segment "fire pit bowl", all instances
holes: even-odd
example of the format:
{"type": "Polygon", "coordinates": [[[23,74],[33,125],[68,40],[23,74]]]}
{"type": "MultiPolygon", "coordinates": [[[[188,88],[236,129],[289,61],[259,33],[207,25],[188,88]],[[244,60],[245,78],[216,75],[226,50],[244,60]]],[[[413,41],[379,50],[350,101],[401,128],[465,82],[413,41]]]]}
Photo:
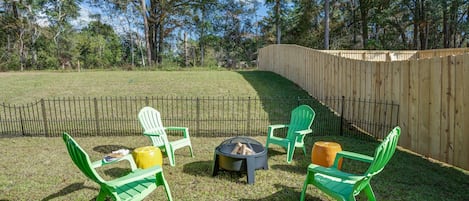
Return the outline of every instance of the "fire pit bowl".
{"type": "Polygon", "coordinates": [[[268,170],[267,155],[267,151],[261,143],[251,138],[243,136],[236,137],[230,138],[224,141],[218,146],[215,149],[213,169],[213,176],[218,175],[218,171],[222,170],[240,172],[247,172],[247,183],[252,184],[255,182],[254,171],[258,169],[268,170]],[[235,153],[235,149],[240,146],[238,145],[243,145],[245,150],[249,150],[245,153],[238,153],[242,151],[241,150],[237,153],[235,153]]]}

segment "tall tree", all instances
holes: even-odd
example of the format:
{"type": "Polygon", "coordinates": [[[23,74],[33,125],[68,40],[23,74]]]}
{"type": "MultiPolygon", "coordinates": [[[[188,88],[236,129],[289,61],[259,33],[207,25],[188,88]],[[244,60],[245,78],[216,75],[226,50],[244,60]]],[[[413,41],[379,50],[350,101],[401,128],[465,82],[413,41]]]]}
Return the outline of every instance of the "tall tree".
{"type": "Polygon", "coordinates": [[[274,18],[275,22],[276,32],[276,43],[279,44],[281,43],[281,28],[282,10],[283,4],[286,3],[279,0],[266,0],[265,3],[267,5],[273,5],[274,18]]]}
{"type": "Polygon", "coordinates": [[[325,26],[324,43],[324,49],[328,50],[329,48],[329,8],[329,0],[325,0],[324,12],[325,17],[324,24],[325,22],[324,28],[325,26]]]}
{"type": "Polygon", "coordinates": [[[69,20],[74,19],[79,16],[79,8],[78,4],[81,3],[81,0],[60,0],[56,1],[52,0],[38,0],[39,4],[42,8],[42,12],[46,14],[51,27],[54,31],[54,35],[53,40],[55,45],[57,58],[59,59],[60,66],[64,69],[66,65],[70,63],[72,58],[69,53],[70,47],[70,42],[67,37],[66,33],[68,33],[73,30],[69,20]]]}

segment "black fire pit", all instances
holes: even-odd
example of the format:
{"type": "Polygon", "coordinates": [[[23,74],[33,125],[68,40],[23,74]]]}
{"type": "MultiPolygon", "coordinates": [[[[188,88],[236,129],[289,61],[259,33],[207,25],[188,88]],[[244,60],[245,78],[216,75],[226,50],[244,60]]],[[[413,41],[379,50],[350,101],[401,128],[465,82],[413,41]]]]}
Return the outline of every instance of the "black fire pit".
{"type": "Polygon", "coordinates": [[[260,169],[268,170],[267,155],[267,151],[262,144],[255,140],[248,137],[241,136],[231,138],[224,141],[218,146],[215,149],[214,161],[213,168],[213,176],[218,175],[218,171],[223,170],[230,171],[243,172],[247,172],[247,183],[252,185],[255,181],[255,170],[260,169]],[[232,153],[238,144],[239,143],[244,144],[248,149],[254,151],[248,155],[232,153]]]}

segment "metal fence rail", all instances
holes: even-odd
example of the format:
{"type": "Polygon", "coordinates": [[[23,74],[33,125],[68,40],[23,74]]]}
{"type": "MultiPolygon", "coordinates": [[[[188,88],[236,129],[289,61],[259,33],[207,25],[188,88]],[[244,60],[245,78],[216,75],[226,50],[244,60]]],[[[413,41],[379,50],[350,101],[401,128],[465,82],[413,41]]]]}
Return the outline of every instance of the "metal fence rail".
{"type": "Polygon", "coordinates": [[[0,104],[0,136],[60,136],[62,132],[68,132],[78,136],[103,136],[138,135],[143,133],[137,118],[138,111],[145,106],[151,106],[160,111],[162,115],[162,121],[165,126],[182,126],[190,128],[191,136],[235,136],[239,135],[256,136],[266,134],[268,125],[289,123],[291,109],[301,104],[310,105],[317,113],[313,128],[314,133],[322,135],[329,135],[348,134],[352,124],[359,125],[362,129],[375,137],[381,138],[381,131],[387,131],[397,124],[397,118],[389,118],[386,114],[395,114],[399,107],[394,104],[366,101],[348,100],[344,98],[327,98],[323,100],[317,100],[309,97],[303,98],[296,97],[284,98],[219,97],[83,97],[60,98],[42,99],[36,102],[23,105],[0,104]],[[369,108],[377,108],[377,103],[386,107],[380,107],[383,111],[384,117],[389,119],[389,123],[384,125],[374,125],[373,120],[369,118],[365,121],[361,121],[362,117],[352,115],[347,109],[348,104],[361,104],[369,108]],[[324,105],[340,106],[342,111],[333,111],[324,105]],[[379,129],[369,129],[371,125],[379,129]],[[341,122],[348,122],[343,127],[341,122]],[[348,128],[345,133],[342,128],[348,128]]]}

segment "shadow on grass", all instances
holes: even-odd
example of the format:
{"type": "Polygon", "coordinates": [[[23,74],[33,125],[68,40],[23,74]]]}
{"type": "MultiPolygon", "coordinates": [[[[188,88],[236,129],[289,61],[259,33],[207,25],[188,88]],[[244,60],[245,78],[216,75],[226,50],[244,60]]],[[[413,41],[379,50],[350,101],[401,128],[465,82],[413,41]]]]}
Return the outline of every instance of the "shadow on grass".
{"type": "Polygon", "coordinates": [[[188,163],[183,166],[183,172],[194,176],[201,176],[212,177],[212,169],[213,161],[195,161],[197,162],[188,163]]]}
{"type": "Polygon", "coordinates": [[[103,173],[113,178],[116,178],[124,176],[129,173],[131,172],[130,166],[129,168],[121,168],[115,167],[103,171],[103,173]]]}
{"type": "MultiPolygon", "coordinates": [[[[296,191],[295,188],[279,184],[274,185],[277,189],[281,189],[273,194],[263,198],[253,199],[238,199],[241,201],[277,201],[277,200],[281,201],[288,200],[299,200],[300,198],[301,192],[296,191]]],[[[307,199],[305,200],[320,201],[321,201],[321,199],[307,195],[306,197],[307,199]]]]}
{"type": "Polygon", "coordinates": [[[111,152],[116,150],[123,149],[133,150],[133,148],[125,147],[127,146],[117,145],[101,145],[93,148],[94,151],[105,154],[111,153],[111,152]]]}
{"type": "MultiPolygon", "coordinates": [[[[188,163],[183,166],[183,172],[194,176],[203,176],[213,178],[217,178],[222,179],[233,182],[247,184],[247,171],[231,171],[219,169],[216,176],[213,176],[213,161],[198,161],[196,162],[188,163]]],[[[263,169],[258,169],[260,170],[256,170],[256,171],[260,171],[263,169]]]]}
{"type": "Polygon", "coordinates": [[[283,150],[281,151],[270,148],[271,145],[269,145],[268,154],[267,152],[268,156],[269,156],[285,155],[285,158],[287,153],[286,150],[283,150]]]}
{"type": "MultiPolygon", "coordinates": [[[[99,191],[99,189],[92,187],[85,186],[84,183],[74,183],[62,189],[58,192],[50,195],[43,199],[42,200],[42,201],[46,201],[61,197],[76,191],[83,189],[91,189],[99,191]]],[[[94,198],[90,200],[94,200],[97,198],[94,198]]]]}
{"type": "Polygon", "coordinates": [[[339,134],[339,118],[328,108],[312,97],[304,90],[299,86],[293,82],[275,73],[266,71],[240,71],[239,73],[256,91],[261,100],[262,107],[269,117],[269,121],[273,124],[288,124],[292,110],[301,104],[306,104],[312,107],[316,114],[315,120],[312,126],[313,133],[320,133],[324,135],[339,134]]]}

